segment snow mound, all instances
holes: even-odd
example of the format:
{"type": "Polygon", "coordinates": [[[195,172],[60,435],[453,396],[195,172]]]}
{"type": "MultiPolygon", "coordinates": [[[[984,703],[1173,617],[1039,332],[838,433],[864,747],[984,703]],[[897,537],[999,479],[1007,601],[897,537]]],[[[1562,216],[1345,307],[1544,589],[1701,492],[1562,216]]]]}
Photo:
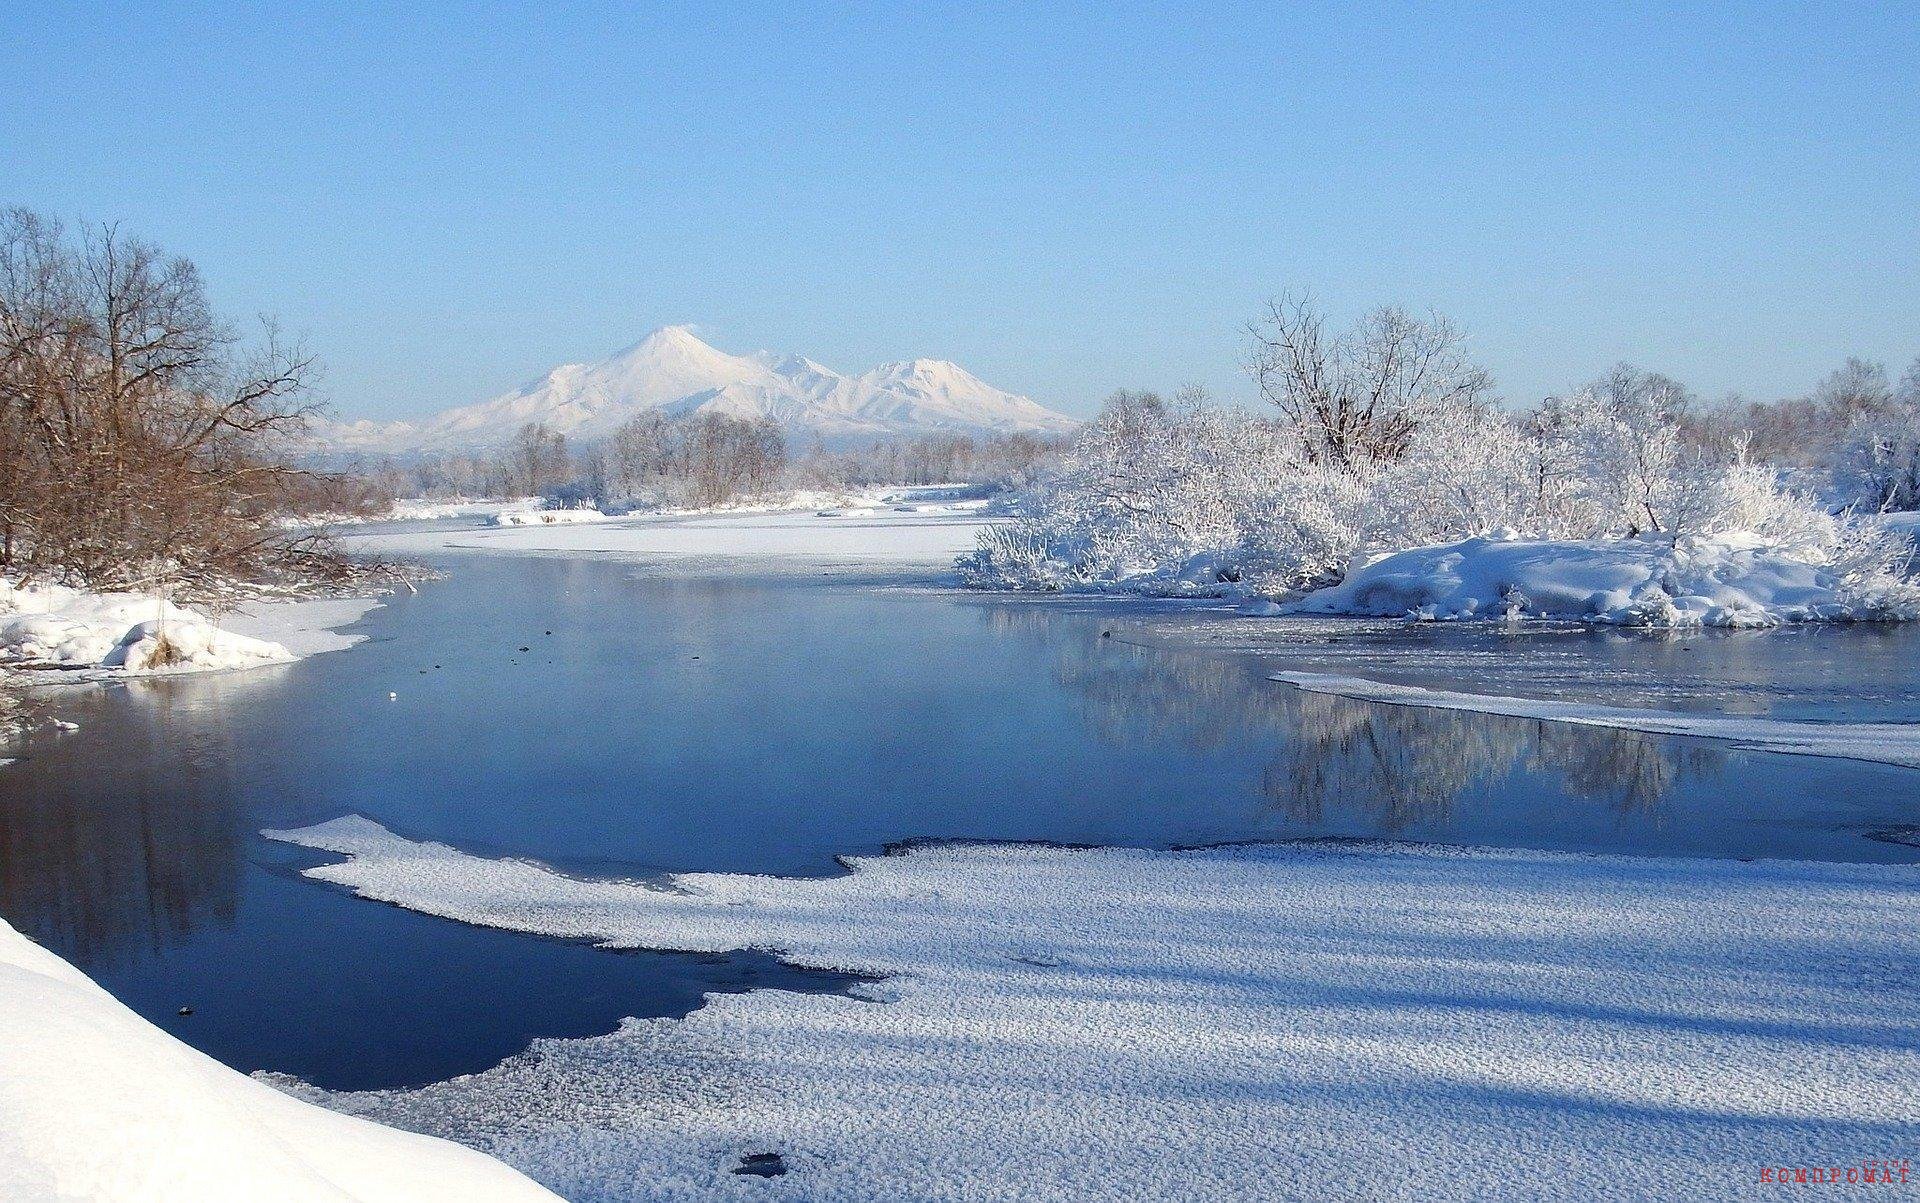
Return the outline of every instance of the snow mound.
{"type": "Polygon", "coordinates": [[[506,1166],[457,1145],[343,1116],[286,1096],[195,1052],[133,1013],[71,966],[0,921],[0,1197],[14,1203],[90,1200],[99,1203],[416,1203],[529,1203],[554,1197],[506,1166]]]}
{"type": "Polygon", "coordinates": [[[1340,583],[1314,591],[1288,607],[1289,612],[1444,620],[1508,617],[1557,618],[1626,625],[1756,627],[1808,621],[1909,620],[1919,616],[1912,596],[1862,594],[1832,569],[1737,534],[1666,541],[1635,539],[1604,541],[1532,540],[1499,530],[1489,535],[1397,552],[1354,565],[1340,583]]]}
{"type": "Polygon", "coordinates": [[[200,613],[154,596],[131,593],[93,593],[57,585],[16,586],[0,580],[0,662],[29,667],[117,669],[132,673],[244,668],[294,659],[285,645],[225,630],[200,613]]]}
{"type": "Polygon", "coordinates": [[[580,508],[533,510],[513,509],[492,514],[491,523],[497,526],[532,526],[559,525],[605,521],[609,516],[597,510],[580,508]]]}
{"type": "Polygon", "coordinates": [[[1622,858],[1389,847],[1268,846],[1181,853],[953,844],[852,861],[845,877],[798,880],[715,873],[679,876],[671,886],[589,881],[400,838],[363,818],[268,835],[355,858],[307,873],[432,915],[621,947],[777,948],[799,963],[885,976],[853,997],[762,992],[718,998],[681,1021],[631,1021],[606,1038],[543,1042],[492,1071],[412,1090],[309,1097],[418,1131],[461,1135],[576,1200],[656,1199],[1591,1199],[1666,1196],[1703,1200],[1751,1198],[1760,1167],[1893,1155],[1920,1139],[1919,872],[1911,867],[1622,858]],[[730,1172],[751,1157],[778,1154],[788,1171],[774,1186],[730,1172]]]}

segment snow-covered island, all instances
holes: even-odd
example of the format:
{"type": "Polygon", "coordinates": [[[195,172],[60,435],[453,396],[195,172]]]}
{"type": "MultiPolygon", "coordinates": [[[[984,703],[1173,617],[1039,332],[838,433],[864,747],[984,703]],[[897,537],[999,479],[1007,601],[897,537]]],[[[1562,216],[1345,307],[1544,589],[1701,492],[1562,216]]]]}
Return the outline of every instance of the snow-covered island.
{"type": "Polygon", "coordinates": [[[1379,309],[1336,337],[1310,304],[1278,302],[1255,332],[1252,365],[1271,412],[1260,415],[1210,404],[1205,397],[1118,393],[1019,500],[1017,521],[981,532],[979,549],[959,562],[964,579],[980,588],[1252,599],[1251,612],[1401,616],[1422,620],[1554,618],[1650,627],[1749,627],[1804,622],[1910,621],[1920,617],[1920,563],[1903,508],[1920,506],[1920,360],[1896,390],[1858,364],[1829,380],[1832,437],[1815,489],[1751,452],[1754,431],[1716,427],[1676,382],[1623,364],[1582,392],[1517,413],[1489,404],[1490,378],[1466,357],[1461,333],[1444,320],[1379,309]]]}

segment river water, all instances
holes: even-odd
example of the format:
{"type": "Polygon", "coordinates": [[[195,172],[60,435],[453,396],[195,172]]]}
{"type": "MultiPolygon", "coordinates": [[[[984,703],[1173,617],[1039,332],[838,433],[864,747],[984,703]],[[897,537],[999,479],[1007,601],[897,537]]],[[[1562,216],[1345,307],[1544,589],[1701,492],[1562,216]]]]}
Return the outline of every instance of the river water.
{"type": "Polygon", "coordinates": [[[683,1015],[709,990],[846,988],[846,978],[789,969],[767,954],[616,953],[459,925],[354,898],[298,875],[305,856],[257,833],[358,811],[402,833],[598,875],[649,877],[689,869],[801,875],[839,872],[836,857],[930,837],[1166,846],[1302,837],[1380,838],[1645,854],[1915,861],[1920,773],[1888,766],[1735,750],[1721,743],[1308,695],[1265,679],[1277,667],[1370,673],[1426,684],[1638,704],[1877,719],[1920,718],[1920,632],[1865,629],[1668,639],[1607,633],[1255,620],[1133,603],[1013,599],[791,574],[773,580],[663,572],[612,559],[465,555],[446,559],[447,576],[370,613],[360,646],[275,669],[44,691],[36,703],[82,729],[36,737],[0,776],[0,915],[75,963],[145,1016],[237,1068],[282,1070],[339,1090],[415,1083],[488,1067],[536,1037],[603,1033],[625,1015],[683,1015]]]}

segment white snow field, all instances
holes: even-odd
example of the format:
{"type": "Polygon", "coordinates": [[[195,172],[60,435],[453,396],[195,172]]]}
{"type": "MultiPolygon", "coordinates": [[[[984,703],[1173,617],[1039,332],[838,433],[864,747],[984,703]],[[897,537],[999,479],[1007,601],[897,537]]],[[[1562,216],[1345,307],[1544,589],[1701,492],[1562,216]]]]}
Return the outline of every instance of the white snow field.
{"type": "Polygon", "coordinates": [[[197,1053],[133,1013],[71,966],[0,921],[0,1198],[10,1203],[264,1203],[529,1203],[554,1197],[515,1171],[457,1144],[381,1127],[291,1098],[197,1053]]]}
{"type": "Polygon", "coordinates": [[[655,562],[681,560],[754,560],[753,572],[794,572],[819,567],[872,567],[898,571],[915,567],[949,573],[955,558],[975,545],[977,531],[988,522],[986,498],[951,498],[951,490],[930,487],[891,489],[851,498],[800,497],[807,509],[676,515],[639,515],[574,525],[493,527],[479,530],[355,531],[349,537],[349,547],[394,555],[416,555],[447,551],[614,556],[655,562]]]}
{"type": "Polygon", "coordinates": [[[212,616],[153,595],[121,592],[95,593],[57,585],[14,586],[0,579],[0,666],[27,669],[81,669],[118,674],[170,673],[259,667],[354,645],[360,637],[340,632],[379,602],[376,598],[300,599],[248,601],[227,615],[212,616]]]}
{"type": "Polygon", "coordinates": [[[516,509],[495,512],[490,519],[492,525],[509,527],[523,526],[561,525],[605,521],[608,516],[597,510],[581,508],[547,509],[516,509]]]}
{"type": "Polygon", "coordinates": [[[1391,683],[1347,675],[1288,671],[1270,674],[1270,678],[1308,691],[1379,703],[1447,709],[1671,735],[1725,740],[1745,749],[1856,760],[1920,768],[1920,723],[1818,722],[1665,710],[1460,692],[1391,683]]]}
{"type": "Polygon", "coordinates": [[[1802,560],[1739,536],[1683,539],[1677,545],[1651,540],[1572,541],[1526,539],[1507,531],[1397,552],[1355,566],[1340,583],[1315,591],[1287,607],[1288,612],[1447,620],[1511,616],[1579,619],[1632,625],[1752,627],[1799,621],[1850,621],[1916,617],[1914,599],[1860,597],[1829,567],[1802,560]]]}
{"type": "Polygon", "coordinates": [[[320,513],[303,515],[287,521],[285,525],[295,527],[322,526],[353,526],[379,522],[440,520],[459,518],[479,518],[492,519],[502,514],[538,511],[544,508],[544,500],[538,496],[513,499],[455,498],[397,498],[386,512],[377,514],[320,513]]]}
{"type": "Polygon", "coordinates": [[[769,991],[716,998],[683,1020],[632,1020],[605,1038],[545,1041],[490,1071],[417,1089],[332,1095],[286,1081],[286,1088],[353,1113],[482,1147],[572,1199],[1203,1200],[1236,1199],[1739,1199],[1753,1196],[1761,1166],[1850,1164],[1911,1153],[1920,1132],[1920,871],[1900,866],[1624,858],[1388,846],[1272,845],[1175,852],[952,844],[848,861],[848,875],[822,880],[696,873],[659,884],[589,881],[400,837],[361,817],[268,836],[351,858],[306,872],[374,898],[466,922],[618,946],[705,950],[770,947],[803,964],[885,976],[852,998],[769,991]],[[766,1180],[730,1173],[749,1155],[780,1156],[786,1175],[766,1180]]]}

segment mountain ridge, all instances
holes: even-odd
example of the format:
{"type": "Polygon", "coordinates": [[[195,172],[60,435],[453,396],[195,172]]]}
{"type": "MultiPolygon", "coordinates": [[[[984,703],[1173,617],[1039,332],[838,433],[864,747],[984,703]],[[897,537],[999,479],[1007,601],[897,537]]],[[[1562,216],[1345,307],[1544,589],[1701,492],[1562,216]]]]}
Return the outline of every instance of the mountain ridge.
{"type": "Polygon", "coordinates": [[[843,374],[800,354],[767,352],[736,356],[705,343],[686,325],[668,325],[600,361],[563,364],[499,397],[409,421],[328,421],[315,428],[316,442],[326,452],[397,455],[490,450],[504,445],[528,422],[542,423],[572,439],[588,441],[606,436],[631,417],[651,409],[675,416],[711,413],[772,420],[790,435],[812,435],[826,441],[859,441],[938,433],[977,435],[1065,433],[1079,423],[1026,398],[991,386],[951,361],[921,358],[884,363],[856,375],[843,374]]]}

